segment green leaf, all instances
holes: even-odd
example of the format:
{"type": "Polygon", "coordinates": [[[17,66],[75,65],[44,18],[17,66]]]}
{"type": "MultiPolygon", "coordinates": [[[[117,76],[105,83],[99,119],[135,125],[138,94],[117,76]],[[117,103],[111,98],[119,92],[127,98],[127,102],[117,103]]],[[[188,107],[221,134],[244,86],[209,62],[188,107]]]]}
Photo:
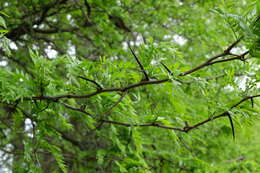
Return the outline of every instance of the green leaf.
{"type": "Polygon", "coordinates": [[[101,165],[104,163],[104,158],[107,152],[106,150],[102,149],[100,150],[98,150],[97,153],[97,162],[100,166],[101,165]]]}
{"type": "Polygon", "coordinates": [[[4,18],[1,16],[0,17],[0,26],[5,27],[3,28],[7,28],[4,18]]]}

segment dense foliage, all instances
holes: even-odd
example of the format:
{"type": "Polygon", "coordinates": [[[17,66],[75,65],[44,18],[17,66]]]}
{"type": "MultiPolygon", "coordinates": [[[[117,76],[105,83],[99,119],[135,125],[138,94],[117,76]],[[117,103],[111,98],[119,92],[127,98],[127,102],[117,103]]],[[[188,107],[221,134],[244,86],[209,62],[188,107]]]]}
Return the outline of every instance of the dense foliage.
{"type": "Polygon", "coordinates": [[[259,135],[260,89],[260,3],[256,0],[231,0],[227,1],[211,0],[165,0],[161,1],[149,0],[1,0],[0,4],[0,128],[0,172],[67,172],[71,173],[100,172],[167,172],[220,172],[260,172],[260,139],[259,135]]]}

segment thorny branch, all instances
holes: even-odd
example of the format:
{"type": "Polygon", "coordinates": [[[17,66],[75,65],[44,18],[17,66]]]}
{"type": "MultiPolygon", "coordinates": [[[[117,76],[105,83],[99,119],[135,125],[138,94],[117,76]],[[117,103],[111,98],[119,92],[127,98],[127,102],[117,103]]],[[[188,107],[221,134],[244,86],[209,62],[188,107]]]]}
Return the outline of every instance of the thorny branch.
{"type": "MultiPolygon", "coordinates": [[[[23,99],[26,100],[49,100],[55,102],[56,102],[61,99],[68,98],[82,99],[83,98],[89,98],[102,93],[109,92],[123,92],[128,91],[134,88],[140,87],[141,86],[157,84],[163,83],[171,81],[171,79],[167,78],[168,79],[154,80],[149,80],[149,78],[142,65],[138,59],[136,55],[135,58],[138,63],[145,76],[146,76],[146,80],[120,88],[114,88],[100,89],[96,91],[89,94],[83,95],[76,95],[70,94],[58,96],[41,96],[27,97],[23,99]]],[[[237,45],[241,38],[235,42],[228,47],[224,52],[211,58],[205,62],[199,65],[198,66],[187,71],[179,74],[178,76],[185,76],[201,69],[210,65],[217,63],[234,60],[239,59],[244,61],[244,56],[249,53],[248,52],[248,51],[244,53],[233,58],[216,61],[213,61],[220,57],[222,57],[228,55],[234,55],[229,51],[236,45],[237,45]]],[[[96,83],[96,86],[98,83],[93,80],[92,79],[92,83],[96,83]]],[[[165,68],[167,67],[164,64],[165,68]]],[[[135,56],[134,51],[133,54],[135,56]]],[[[166,68],[168,69],[167,71],[170,69],[166,68]]],[[[182,83],[182,81],[179,82],[182,83]]]]}
{"type": "Polygon", "coordinates": [[[187,71],[180,74],[178,75],[181,76],[185,76],[196,71],[200,70],[200,69],[210,65],[214,64],[214,60],[219,59],[217,58],[224,57],[230,55],[234,55],[231,52],[231,51],[242,39],[242,37],[240,38],[229,46],[226,50],[222,51],[224,52],[219,54],[215,56],[214,56],[205,62],[187,71]]]}
{"type": "Polygon", "coordinates": [[[96,91],[89,94],[83,95],[76,95],[70,94],[58,96],[40,96],[28,97],[22,98],[25,100],[49,100],[55,102],[59,101],[60,99],[69,98],[81,99],[82,98],[89,98],[102,93],[109,92],[125,92],[131,89],[136,88],[142,86],[149,85],[158,84],[170,81],[170,79],[161,79],[163,80],[147,81],[142,81],[138,83],[132,84],[125,87],[119,88],[110,88],[99,90],[96,91]]]}
{"type": "MultiPolygon", "coordinates": [[[[246,97],[241,100],[237,103],[230,107],[230,109],[222,113],[209,118],[205,120],[195,124],[191,126],[187,125],[186,125],[183,127],[176,127],[166,126],[155,122],[151,123],[139,124],[133,124],[121,122],[109,120],[100,120],[103,121],[105,123],[114,124],[129,127],[146,127],[148,126],[161,128],[178,131],[184,132],[188,132],[201,126],[209,122],[222,117],[226,117],[226,116],[230,119],[231,117],[230,113],[228,112],[232,109],[236,107],[242,103],[248,100],[250,100],[257,97],[260,97],[260,93],[259,95],[249,96],[246,97]]],[[[235,133],[234,135],[233,123],[232,122],[232,129],[233,135],[234,137],[235,133]]],[[[232,121],[232,118],[231,120],[232,121]]]]}
{"type": "MultiPolygon", "coordinates": [[[[45,100],[50,101],[57,102],[62,99],[67,98],[73,98],[78,99],[85,98],[89,98],[102,93],[109,92],[121,92],[123,93],[118,101],[113,105],[111,109],[112,109],[121,102],[123,98],[125,93],[132,89],[143,86],[148,85],[161,84],[172,80],[168,78],[167,79],[155,80],[150,80],[143,66],[131,48],[130,49],[131,51],[144,74],[147,80],[132,84],[124,87],[114,88],[105,88],[107,89],[102,88],[100,84],[93,80],[88,79],[84,77],[78,76],[83,79],[93,83],[98,87],[97,91],[84,95],[76,95],[70,94],[58,96],[43,96],[45,95],[30,97],[23,98],[23,100],[45,100]]],[[[201,126],[209,122],[222,117],[228,117],[231,125],[232,129],[233,136],[235,136],[233,122],[229,111],[240,104],[249,99],[251,100],[256,97],[260,97],[260,95],[256,95],[254,96],[249,96],[244,98],[234,105],[227,111],[209,118],[205,120],[191,126],[187,124],[183,127],[176,127],[166,126],[155,122],[151,123],[137,124],[132,124],[103,119],[99,121],[101,124],[106,123],[114,124],[123,126],[132,127],[145,127],[149,126],[167,129],[179,131],[184,132],[188,132],[201,126]]],[[[244,56],[248,54],[248,51],[240,55],[234,55],[236,56],[232,58],[220,60],[215,60],[225,56],[230,55],[234,56],[230,51],[233,47],[237,45],[241,39],[241,38],[235,42],[228,47],[224,52],[211,58],[205,62],[185,72],[179,74],[178,76],[184,76],[192,73],[212,64],[224,62],[238,59],[243,61],[245,60],[244,56]]],[[[81,109],[70,106],[65,103],[61,102],[66,108],[84,113],[90,115],[90,114],[81,109]]],[[[162,63],[165,69],[172,75],[172,72],[166,65],[162,63]]],[[[107,110],[110,111],[112,110],[107,110]]]]}

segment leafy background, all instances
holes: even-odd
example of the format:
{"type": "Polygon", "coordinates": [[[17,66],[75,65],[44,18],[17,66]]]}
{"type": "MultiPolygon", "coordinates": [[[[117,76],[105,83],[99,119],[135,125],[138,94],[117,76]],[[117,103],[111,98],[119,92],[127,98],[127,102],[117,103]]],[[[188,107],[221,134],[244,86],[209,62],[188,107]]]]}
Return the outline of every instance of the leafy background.
{"type": "Polygon", "coordinates": [[[58,0],[54,1],[24,0],[0,1],[0,29],[1,34],[0,63],[0,131],[1,139],[0,143],[2,171],[11,172],[164,172],[260,172],[259,117],[259,86],[260,74],[259,67],[260,37],[259,2],[251,0],[209,1],[172,1],[168,0],[160,1],[146,0],[142,1],[90,0],[58,0]],[[229,47],[233,49],[220,60],[229,59],[228,61],[207,65],[187,75],[182,74],[207,61],[212,57],[222,53],[229,47]],[[224,116],[192,129],[187,134],[185,128],[225,112],[224,116]],[[167,79],[167,82],[144,85],[147,73],[150,82],[167,79]],[[121,88],[141,83],[143,85],[125,90],[121,88]],[[164,127],[176,127],[182,130],[171,130],[158,127],[158,124],[164,127]],[[144,73],[133,55],[139,59],[145,71],[144,73]],[[103,92],[103,89],[119,88],[117,91],[103,92]],[[230,108],[244,98],[248,98],[232,109],[230,108]],[[246,96],[258,96],[252,99],[246,96]],[[240,39],[239,43],[230,46],[240,39]],[[92,93],[96,95],[87,96],[92,93]]]}

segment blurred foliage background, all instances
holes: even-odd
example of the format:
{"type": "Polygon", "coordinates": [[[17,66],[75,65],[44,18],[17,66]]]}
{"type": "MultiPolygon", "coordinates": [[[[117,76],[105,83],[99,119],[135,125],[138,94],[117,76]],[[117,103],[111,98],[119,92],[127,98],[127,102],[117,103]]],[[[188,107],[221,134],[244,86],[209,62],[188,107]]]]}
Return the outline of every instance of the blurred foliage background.
{"type": "Polygon", "coordinates": [[[221,172],[260,172],[260,140],[259,133],[260,91],[259,87],[260,77],[260,3],[256,0],[178,0],[174,1],[136,0],[2,0],[0,4],[0,124],[0,172],[68,172],[72,173],[99,172],[138,172],[142,173],[159,172],[221,172]],[[197,127],[192,125],[208,120],[197,127]],[[223,55],[211,60],[215,55],[223,55]],[[163,127],[169,127],[178,129],[168,129],[163,127]]]}

